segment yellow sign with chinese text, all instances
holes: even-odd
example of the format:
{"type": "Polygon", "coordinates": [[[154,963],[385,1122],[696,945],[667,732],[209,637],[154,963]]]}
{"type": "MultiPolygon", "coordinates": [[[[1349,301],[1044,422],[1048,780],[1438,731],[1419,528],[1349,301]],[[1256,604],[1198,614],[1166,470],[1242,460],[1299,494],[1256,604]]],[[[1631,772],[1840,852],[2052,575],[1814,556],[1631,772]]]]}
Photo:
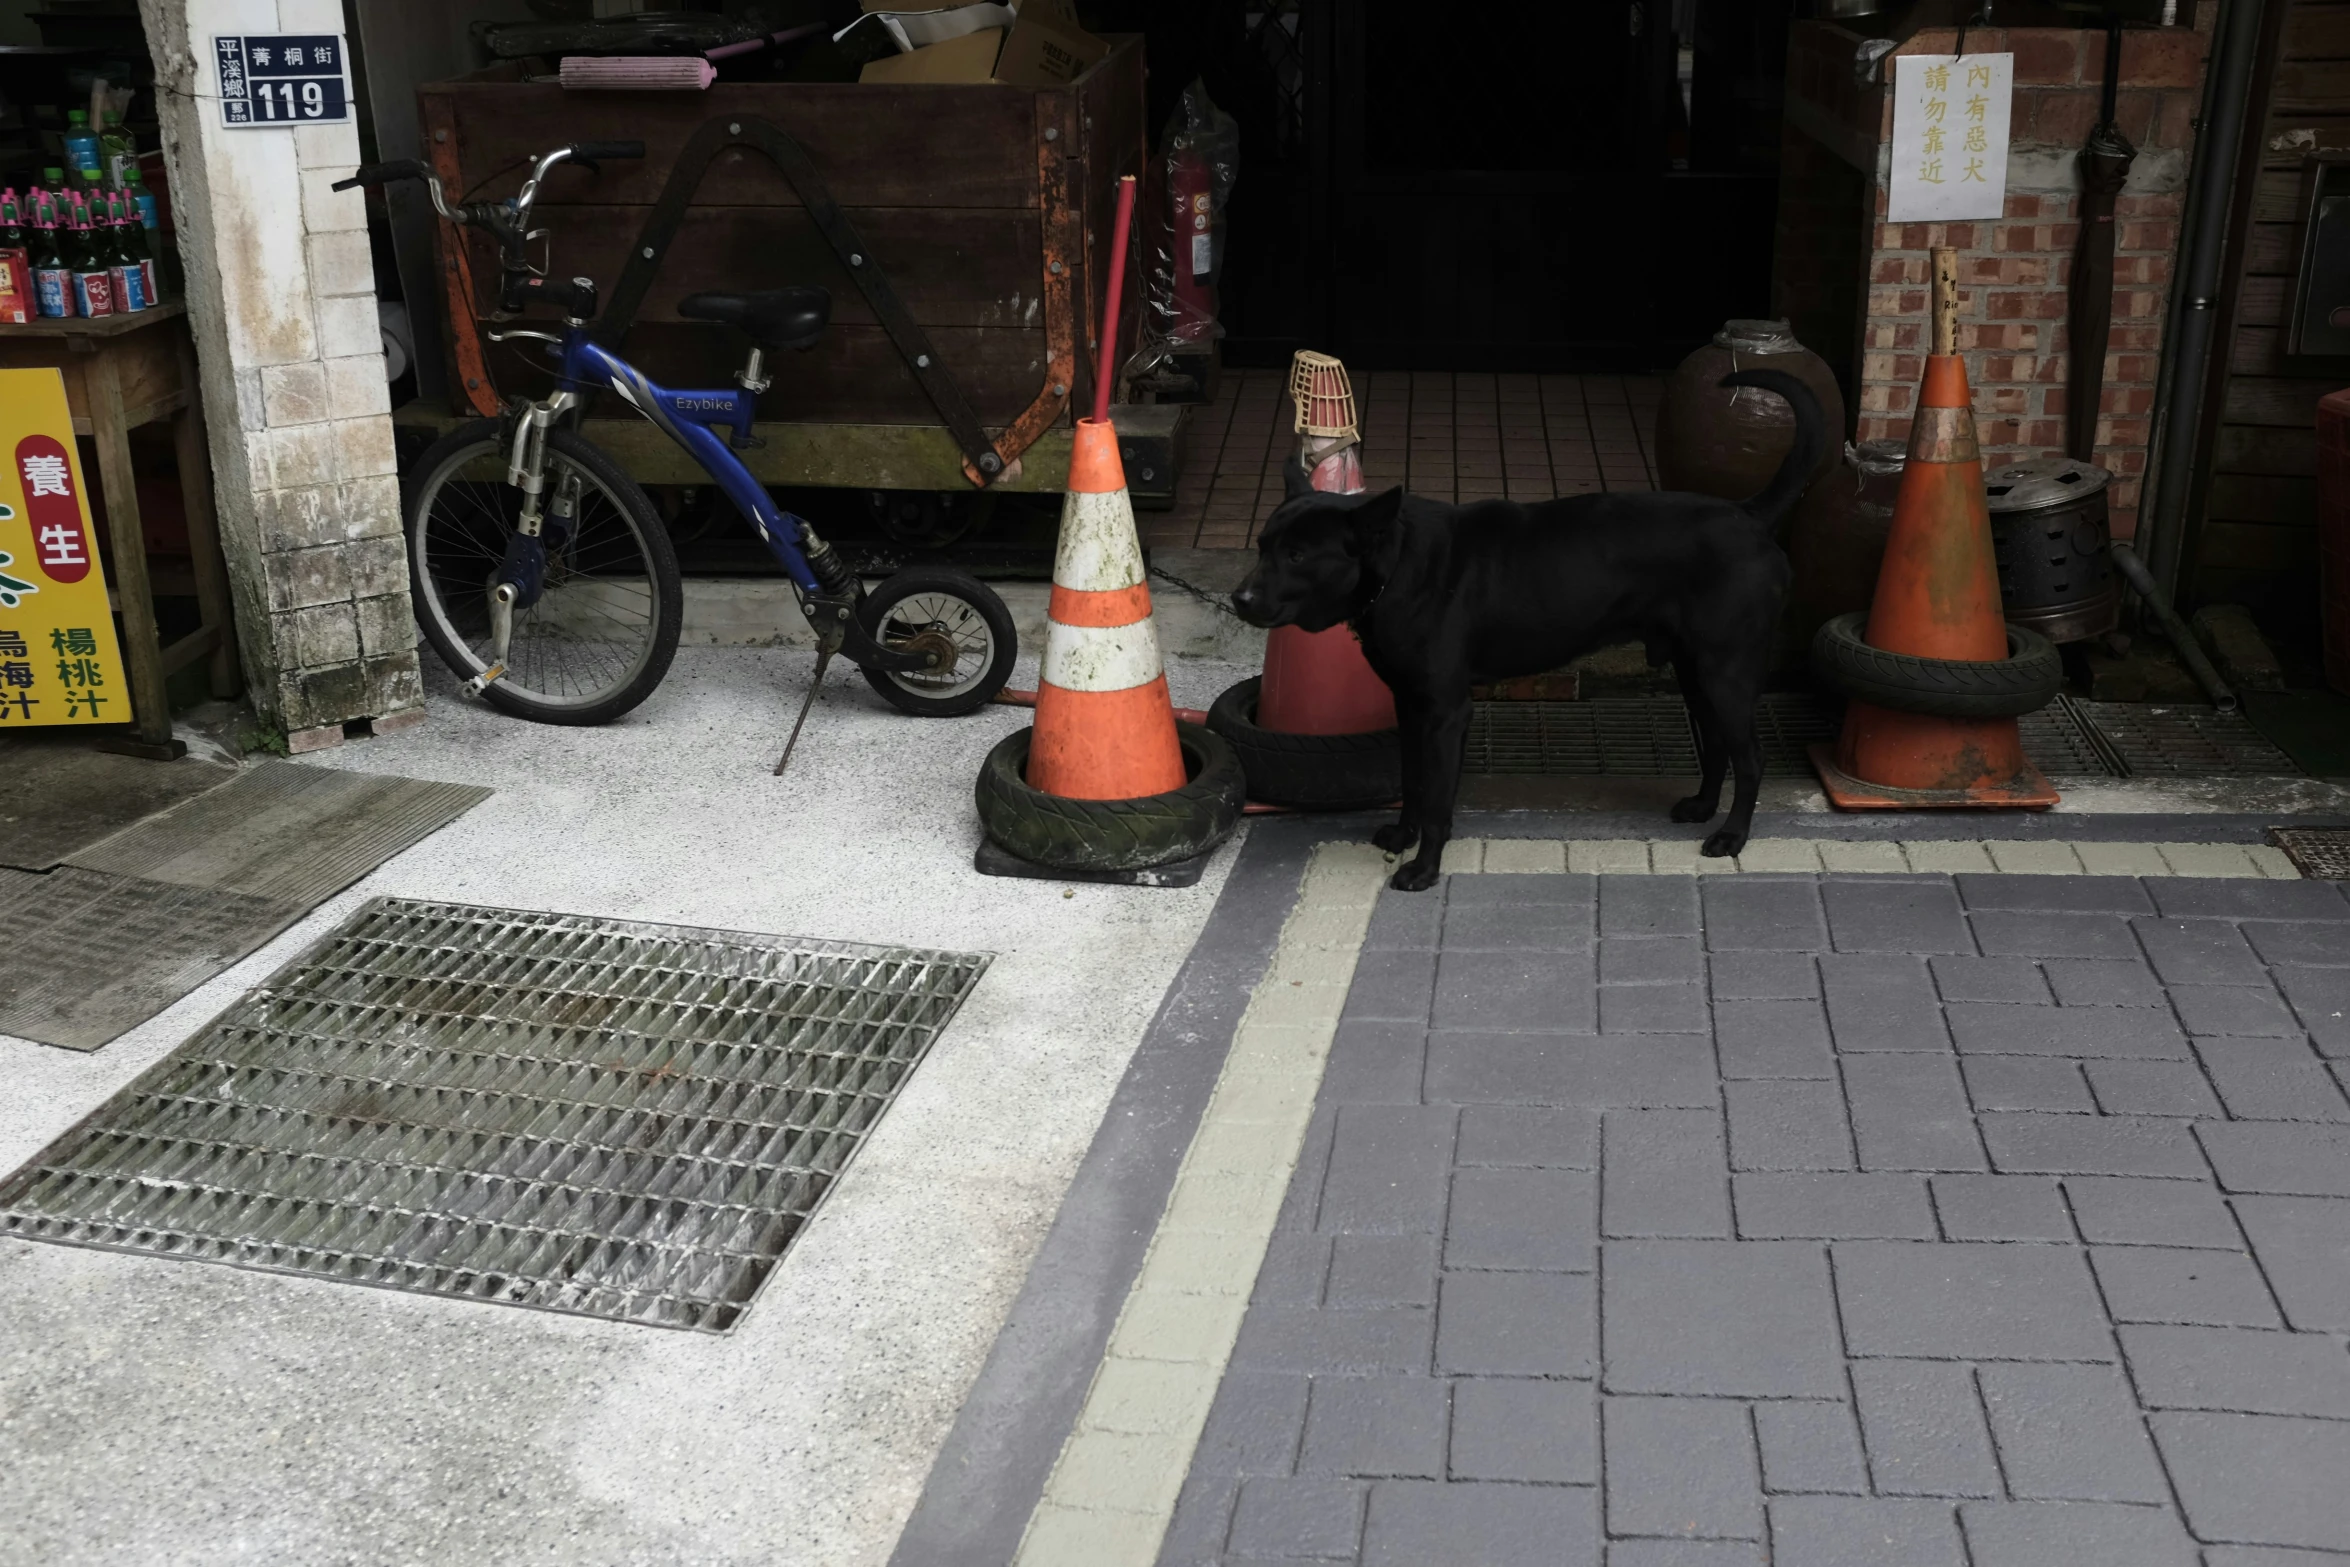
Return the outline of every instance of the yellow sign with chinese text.
{"type": "Polygon", "coordinates": [[[133,716],[61,374],[55,369],[0,370],[0,452],[7,454],[7,472],[0,475],[0,733],[29,726],[127,723],[133,716]]]}

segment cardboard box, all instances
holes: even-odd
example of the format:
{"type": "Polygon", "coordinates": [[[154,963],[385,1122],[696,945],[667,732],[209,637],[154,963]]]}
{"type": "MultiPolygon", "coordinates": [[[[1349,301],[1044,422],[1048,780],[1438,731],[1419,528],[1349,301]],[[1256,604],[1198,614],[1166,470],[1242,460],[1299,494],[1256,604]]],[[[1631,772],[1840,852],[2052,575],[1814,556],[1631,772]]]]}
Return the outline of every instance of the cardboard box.
{"type": "Polygon", "coordinates": [[[994,81],[1033,87],[1062,85],[1078,78],[1110,53],[1110,43],[1081,29],[1061,27],[1027,11],[1043,9],[1032,0],[1006,38],[994,70],[994,81]]]}
{"type": "MultiPolygon", "coordinates": [[[[1013,27],[986,29],[905,53],[869,62],[860,70],[860,82],[997,83],[1033,87],[1059,86],[1078,78],[1108,55],[1112,45],[1077,26],[1071,0],[1024,0],[1013,27]]],[[[895,8],[865,0],[866,10],[895,8]]]]}
{"type": "Polygon", "coordinates": [[[989,28],[909,52],[869,62],[860,69],[859,82],[918,83],[972,83],[989,81],[1005,38],[1005,29],[989,28]]]}

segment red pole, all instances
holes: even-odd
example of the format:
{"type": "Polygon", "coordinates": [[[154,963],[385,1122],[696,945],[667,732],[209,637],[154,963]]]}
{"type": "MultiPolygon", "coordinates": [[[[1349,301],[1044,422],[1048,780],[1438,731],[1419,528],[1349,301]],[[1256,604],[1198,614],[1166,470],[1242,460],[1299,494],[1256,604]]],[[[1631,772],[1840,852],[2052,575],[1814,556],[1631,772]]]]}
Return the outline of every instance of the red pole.
{"type": "Polygon", "coordinates": [[[1111,264],[1107,282],[1104,320],[1097,338],[1098,348],[1095,360],[1096,383],[1092,419],[1098,423],[1108,421],[1111,392],[1118,362],[1115,350],[1129,246],[1136,183],[1133,175],[1119,179],[1111,264]]]}

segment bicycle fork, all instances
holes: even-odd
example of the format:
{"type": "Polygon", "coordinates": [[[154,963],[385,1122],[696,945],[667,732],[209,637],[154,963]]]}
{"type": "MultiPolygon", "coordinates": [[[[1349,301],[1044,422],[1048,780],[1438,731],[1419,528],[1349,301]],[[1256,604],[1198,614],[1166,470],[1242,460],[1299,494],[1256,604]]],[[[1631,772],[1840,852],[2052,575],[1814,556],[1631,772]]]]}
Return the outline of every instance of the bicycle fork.
{"type": "Polygon", "coordinates": [[[522,505],[486,599],[492,646],[487,666],[464,686],[469,693],[479,695],[506,673],[516,610],[535,606],[546,586],[549,536],[559,550],[569,538],[578,508],[581,481],[576,473],[566,471],[549,497],[544,481],[547,430],[577,401],[575,394],[560,392],[530,408],[516,423],[509,454],[507,484],[522,494],[522,505]]]}

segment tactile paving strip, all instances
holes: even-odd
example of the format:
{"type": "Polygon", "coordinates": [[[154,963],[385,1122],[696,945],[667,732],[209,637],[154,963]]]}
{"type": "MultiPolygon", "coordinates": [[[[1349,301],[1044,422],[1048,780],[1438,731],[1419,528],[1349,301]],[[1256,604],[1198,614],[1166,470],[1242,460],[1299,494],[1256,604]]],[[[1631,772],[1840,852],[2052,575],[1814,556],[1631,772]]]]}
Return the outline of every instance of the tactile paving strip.
{"type": "Polygon", "coordinates": [[[987,957],[379,898],[0,1185],[0,1234],[186,1258],[664,1326],[722,1331],[733,1325],[987,965],[987,957]]]}
{"type": "Polygon", "coordinates": [[[2286,854],[2305,877],[2316,879],[2350,880],[2350,828],[2293,828],[2279,827],[2268,830],[2269,841],[2286,854]]]}

